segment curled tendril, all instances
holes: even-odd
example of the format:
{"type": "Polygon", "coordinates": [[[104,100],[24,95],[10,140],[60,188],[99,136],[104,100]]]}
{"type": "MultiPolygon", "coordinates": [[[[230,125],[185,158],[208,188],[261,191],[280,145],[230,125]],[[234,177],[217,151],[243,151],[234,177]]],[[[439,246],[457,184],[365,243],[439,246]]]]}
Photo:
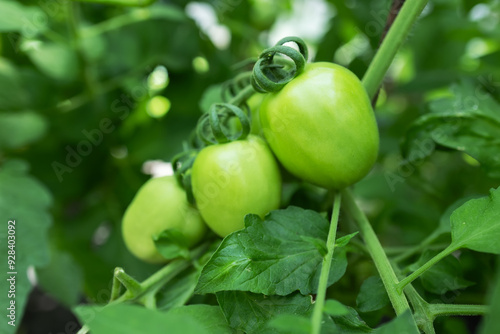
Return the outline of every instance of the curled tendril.
{"type": "Polygon", "coordinates": [[[192,129],[194,130],[190,133],[186,146],[185,145],[184,150],[198,150],[202,149],[205,145],[205,142],[200,139],[196,130],[197,129],[192,129]]]}
{"type": "Polygon", "coordinates": [[[212,105],[208,113],[202,115],[198,122],[197,129],[198,136],[207,144],[212,144],[225,143],[231,141],[245,139],[250,132],[250,120],[247,114],[241,108],[231,104],[225,103],[217,103],[212,105]],[[241,130],[235,134],[228,134],[224,131],[224,127],[229,120],[235,116],[241,124],[241,130]]]}
{"type": "Polygon", "coordinates": [[[222,88],[221,97],[224,102],[228,102],[235,97],[246,87],[251,84],[252,75],[252,71],[248,71],[239,74],[234,78],[223,83],[222,88]]]}
{"type": "Polygon", "coordinates": [[[287,37],[282,39],[274,46],[263,51],[260,56],[253,69],[252,82],[254,89],[261,93],[272,92],[276,92],[280,90],[296,76],[302,72],[305,66],[308,55],[307,47],[303,40],[297,37],[287,37]],[[276,62],[275,55],[277,54],[284,55],[292,60],[293,66],[291,70],[287,70],[286,62],[281,64],[276,62]],[[291,42],[295,43],[299,49],[298,51],[294,48],[284,45],[291,42]]]}
{"type": "Polygon", "coordinates": [[[198,150],[191,149],[193,150],[184,151],[174,156],[171,161],[172,167],[174,171],[174,175],[179,183],[185,190],[188,201],[192,204],[195,202],[191,183],[191,170],[196,157],[198,153],[198,150]]]}

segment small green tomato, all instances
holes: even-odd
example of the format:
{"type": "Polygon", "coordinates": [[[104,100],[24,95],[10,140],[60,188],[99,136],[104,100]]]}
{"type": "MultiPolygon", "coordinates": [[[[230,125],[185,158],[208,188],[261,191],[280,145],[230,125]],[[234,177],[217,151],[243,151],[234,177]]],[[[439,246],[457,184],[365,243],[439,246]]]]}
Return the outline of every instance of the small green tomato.
{"type": "Polygon", "coordinates": [[[251,213],[263,216],[270,211],[278,208],[280,204],[281,188],[281,178],[277,163],[266,143],[259,137],[250,134],[246,139],[223,144],[208,146],[201,151],[195,160],[192,171],[192,179],[193,193],[199,210],[206,223],[214,232],[223,237],[237,230],[244,228],[244,215],[251,213]]]}
{"type": "Polygon", "coordinates": [[[182,232],[192,247],[203,238],[206,231],[206,227],[198,211],[189,204],[184,190],[178,184],[174,175],[149,179],[138,191],[125,213],[122,223],[122,233],[126,245],[132,254],[146,262],[159,263],[166,261],[157,251],[152,237],[167,229],[174,228],[182,232]]]}

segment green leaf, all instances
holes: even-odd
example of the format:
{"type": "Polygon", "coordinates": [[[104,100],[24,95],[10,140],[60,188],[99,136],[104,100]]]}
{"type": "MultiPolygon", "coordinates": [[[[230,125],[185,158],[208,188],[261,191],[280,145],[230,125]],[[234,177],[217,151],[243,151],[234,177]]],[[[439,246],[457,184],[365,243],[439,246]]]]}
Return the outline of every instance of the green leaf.
{"type": "Polygon", "coordinates": [[[17,68],[10,62],[0,57],[0,110],[10,111],[23,109],[28,106],[28,95],[23,85],[21,76],[17,68]]]}
{"type": "Polygon", "coordinates": [[[378,328],[373,331],[374,334],[392,334],[396,333],[415,334],[419,334],[420,332],[416,326],[415,322],[413,320],[413,316],[409,310],[394,319],[390,322],[378,328]]]}
{"type": "Polygon", "coordinates": [[[229,334],[233,333],[221,310],[219,306],[203,305],[189,305],[171,309],[167,314],[175,317],[180,316],[190,316],[196,319],[196,322],[202,326],[206,333],[213,334],[229,334]]]}
{"type": "Polygon", "coordinates": [[[491,96],[469,82],[464,81],[459,85],[452,86],[453,97],[433,101],[430,105],[431,113],[422,116],[415,121],[407,133],[403,148],[404,155],[411,162],[418,161],[432,154],[435,149],[442,147],[466,153],[479,161],[490,177],[500,178],[500,141],[498,135],[500,131],[500,106],[491,96]]]}
{"type": "Polygon", "coordinates": [[[67,46],[62,44],[45,42],[43,43],[34,44],[27,52],[28,55],[37,68],[47,76],[53,79],[63,81],[70,81],[77,78],[79,65],[78,62],[78,58],[74,50],[67,46]]]}
{"type": "Polygon", "coordinates": [[[451,228],[450,219],[454,211],[462,205],[469,200],[474,199],[479,197],[477,196],[467,196],[456,201],[449,206],[441,216],[440,219],[438,228],[432,233],[438,235],[439,235],[451,232],[451,228]]]}
{"type": "MultiPolygon", "coordinates": [[[[16,327],[8,325],[7,321],[0,321],[0,332],[7,334],[13,333],[19,328],[27,298],[31,288],[31,284],[28,279],[27,272],[29,266],[44,266],[49,262],[48,239],[47,231],[53,221],[48,208],[52,203],[51,193],[38,181],[27,174],[28,166],[25,162],[18,160],[9,160],[0,166],[0,219],[2,226],[0,230],[0,261],[5,265],[2,277],[7,276],[7,271],[16,273],[8,276],[15,276],[15,291],[16,327]],[[10,220],[15,220],[15,267],[7,270],[8,256],[8,229],[7,225],[10,220]]],[[[0,287],[5,293],[0,294],[0,305],[9,305],[12,299],[8,298],[7,278],[3,278],[0,287]]]]}
{"type": "Polygon", "coordinates": [[[36,271],[39,284],[44,291],[50,294],[67,306],[74,306],[78,304],[83,287],[83,273],[80,267],[75,263],[75,259],[68,253],[57,250],[51,253],[51,261],[49,265],[38,269],[36,271]]]}
{"type": "Polygon", "coordinates": [[[176,229],[168,229],[163,231],[159,234],[153,237],[154,242],[157,249],[160,254],[166,259],[174,259],[180,257],[185,258],[189,258],[189,241],[180,230],[176,229]]]}
{"type": "Polygon", "coordinates": [[[338,301],[336,300],[330,299],[325,301],[324,312],[327,314],[336,316],[340,316],[349,314],[349,309],[344,305],[338,301]]]}
{"type": "Polygon", "coordinates": [[[361,318],[356,311],[356,310],[350,307],[346,307],[348,311],[348,314],[336,315],[332,315],[332,319],[334,323],[337,327],[339,333],[346,334],[355,334],[370,333],[373,331],[361,318]]]}
{"type": "Polygon", "coordinates": [[[157,308],[161,310],[166,310],[184,305],[193,295],[201,270],[199,271],[191,268],[183,274],[178,275],[162,288],[158,293],[156,297],[157,299],[157,308]]]}
{"type": "Polygon", "coordinates": [[[360,291],[356,299],[356,303],[360,312],[370,312],[378,310],[389,304],[389,298],[386,291],[384,286],[379,276],[371,276],[365,280],[361,286],[360,291]]]}
{"type": "Polygon", "coordinates": [[[461,206],[451,215],[452,239],[452,248],[466,248],[481,252],[500,254],[500,188],[490,190],[490,196],[477,199],[470,200],[461,206]]]}
{"type": "Polygon", "coordinates": [[[191,314],[172,314],[144,308],[140,306],[132,305],[119,304],[105,307],[87,306],[78,306],[74,310],[81,322],[87,325],[90,329],[92,334],[135,334],[139,333],[158,334],[165,334],[167,329],[169,334],[212,334],[199,319],[191,314]]]}
{"type": "Polygon", "coordinates": [[[18,148],[31,143],[43,136],[46,132],[48,127],[47,121],[41,115],[31,112],[13,112],[9,113],[0,113],[0,148],[18,148]]]}
{"type": "MultiPolygon", "coordinates": [[[[286,314],[280,315],[275,318],[271,319],[268,324],[271,328],[268,329],[268,333],[298,334],[307,334],[311,332],[311,320],[305,317],[286,314]]],[[[254,333],[260,333],[259,331],[254,333]]],[[[266,333],[265,331],[261,333],[266,333]]]]}
{"type": "Polygon", "coordinates": [[[46,15],[40,8],[32,6],[25,6],[15,1],[0,1],[0,13],[2,13],[2,20],[0,20],[0,32],[9,32],[16,31],[24,34],[28,33],[31,35],[46,28],[46,15]]]}
{"type": "MultiPolygon", "coordinates": [[[[262,221],[257,215],[246,215],[245,220],[246,228],[233,233],[226,237],[204,268],[196,289],[196,293],[212,293],[225,290],[233,290],[246,291],[268,295],[287,295],[297,290],[304,294],[315,293],[317,289],[321,267],[323,257],[317,247],[317,241],[326,242],[329,222],[316,212],[295,207],[290,207],[284,210],[271,211],[262,221]],[[316,240],[311,243],[310,238],[316,240]]],[[[342,277],[345,272],[347,264],[345,247],[336,247],[333,259],[328,284],[332,284],[342,277]]],[[[345,239],[340,238],[336,242],[343,243],[345,239]]],[[[352,238],[352,235],[343,238],[352,238]]]]}
{"type": "MultiPolygon", "coordinates": [[[[474,284],[474,283],[463,278],[463,272],[460,263],[457,258],[451,256],[447,256],[434,265],[420,276],[422,285],[427,291],[441,295],[449,291],[453,291],[465,288],[474,284]]],[[[410,266],[410,270],[414,271],[434,257],[439,252],[435,251],[426,251],[416,263],[410,266]]]]}
{"type": "Polygon", "coordinates": [[[231,327],[249,334],[256,333],[273,333],[274,331],[267,327],[267,322],[278,315],[282,314],[303,315],[308,314],[312,309],[312,301],[310,296],[304,296],[298,293],[287,296],[268,296],[246,292],[238,291],[224,291],[216,293],[217,299],[222,310],[231,327]]]}

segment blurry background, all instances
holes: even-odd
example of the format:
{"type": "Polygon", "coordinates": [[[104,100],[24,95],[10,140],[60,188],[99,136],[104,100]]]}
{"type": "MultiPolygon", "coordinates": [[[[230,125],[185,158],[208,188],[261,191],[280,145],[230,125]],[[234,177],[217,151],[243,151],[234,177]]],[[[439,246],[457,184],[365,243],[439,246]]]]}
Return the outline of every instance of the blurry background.
{"type": "MultiPolygon", "coordinates": [[[[204,93],[209,87],[233,77],[231,66],[249,57],[257,57],[260,51],[288,35],[301,36],[310,46],[311,60],[335,62],[348,67],[361,78],[377,48],[392,1],[261,0],[159,1],[142,8],[58,0],[0,0],[0,207],[2,219],[17,218],[18,314],[26,306],[24,321],[18,333],[75,333],[78,327],[69,309],[80,302],[104,303],[108,299],[113,269],[119,265],[140,281],[159,268],[142,263],[129,254],[121,239],[120,226],[122,214],[137,190],[153,173],[168,173],[168,167],[153,161],[168,161],[179,151],[202,111],[204,93]]],[[[498,182],[486,176],[476,160],[464,153],[438,152],[417,167],[401,170],[400,143],[410,123],[428,110],[425,102],[449,93],[449,85],[466,77],[498,98],[500,94],[500,1],[435,0],[430,2],[391,67],[377,105],[377,114],[381,135],[380,156],[372,174],[356,188],[378,231],[385,231],[386,244],[416,243],[432,231],[442,212],[452,201],[469,194],[484,194],[498,182]]],[[[318,209],[317,192],[298,187],[291,196],[291,203],[318,209]]],[[[346,300],[356,296],[359,285],[367,275],[339,284],[346,300]]],[[[492,275],[488,270],[476,271],[472,255],[466,265],[471,280],[480,282],[492,275]]],[[[465,323],[453,318],[436,325],[456,333],[467,332],[465,323]]],[[[484,285],[479,284],[472,290],[483,291],[484,285]]]]}

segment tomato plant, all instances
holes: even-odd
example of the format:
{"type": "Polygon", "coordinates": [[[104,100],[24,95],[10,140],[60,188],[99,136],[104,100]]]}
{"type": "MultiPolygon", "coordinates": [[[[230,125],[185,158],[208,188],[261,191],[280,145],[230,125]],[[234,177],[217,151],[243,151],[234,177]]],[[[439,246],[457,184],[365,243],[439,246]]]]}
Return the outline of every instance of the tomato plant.
{"type": "Polygon", "coordinates": [[[153,238],[165,230],[174,229],[180,232],[186,239],[188,247],[192,247],[202,239],[206,231],[206,227],[199,213],[189,204],[184,190],[177,184],[177,180],[172,176],[166,176],[149,180],[140,188],[124,214],[122,226],[123,238],[129,250],[137,257],[148,262],[165,262],[164,258],[156,249],[153,238]]]}
{"type": "Polygon", "coordinates": [[[499,334],[500,298],[500,183],[500,85],[499,0],[471,1],[408,0],[342,1],[187,1],[146,0],[0,1],[0,215],[5,225],[0,231],[0,262],[5,265],[0,278],[1,333],[53,333],[92,334],[165,333],[181,334],[260,333],[352,333],[499,334]]]}

